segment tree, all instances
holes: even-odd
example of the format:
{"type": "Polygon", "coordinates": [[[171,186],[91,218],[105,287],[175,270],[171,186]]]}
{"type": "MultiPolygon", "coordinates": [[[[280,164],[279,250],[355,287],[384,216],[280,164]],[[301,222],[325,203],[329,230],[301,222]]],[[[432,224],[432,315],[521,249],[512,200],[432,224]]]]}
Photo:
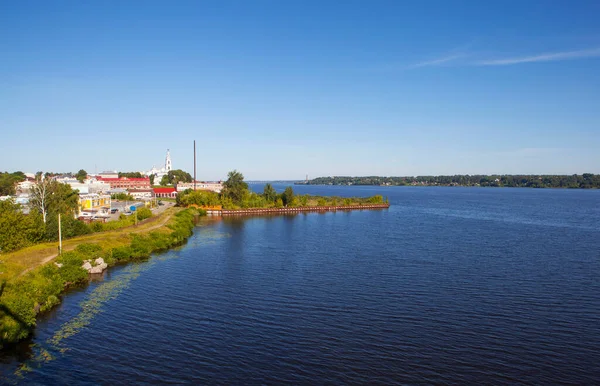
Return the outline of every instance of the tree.
{"type": "Polygon", "coordinates": [[[281,196],[282,201],[284,206],[288,206],[292,204],[294,197],[294,195],[293,190],[291,186],[287,186],[281,196]]]}
{"type": "Polygon", "coordinates": [[[145,207],[142,207],[137,210],[137,214],[136,214],[139,221],[152,217],[152,213],[150,209],[145,207]]]}
{"type": "Polygon", "coordinates": [[[150,182],[151,187],[153,184],[154,186],[154,182],[156,175],[152,174],[149,176],[150,182]]]}
{"type": "Polygon", "coordinates": [[[277,193],[276,191],[270,183],[267,183],[264,188],[263,193],[264,198],[269,202],[275,202],[277,198],[277,193]]]}
{"type": "Polygon", "coordinates": [[[224,196],[229,198],[238,204],[243,200],[244,194],[248,189],[248,184],[244,180],[244,175],[236,170],[234,170],[228,173],[228,179],[223,184],[223,191],[222,193],[224,196]]]}
{"type": "Polygon", "coordinates": [[[123,193],[115,193],[111,195],[111,199],[113,200],[126,201],[134,201],[134,197],[131,195],[127,193],[121,192],[123,193]]]}
{"type": "Polygon", "coordinates": [[[177,170],[172,170],[168,172],[169,185],[170,184],[176,184],[180,182],[182,182],[187,183],[192,182],[192,176],[188,173],[180,169],[175,169],[177,170]]]}
{"type": "Polygon", "coordinates": [[[118,174],[119,178],[125,177],[130,178],[143,178],[142,174],[139,172],[119,172],[118,174]]]}
{"type": "Polygon", "coordinates": [[[87,173],[85,170],[81,169],[77,172],[76,177],[76,178],[81,184],[87,177],[87,173]]]}
{"type": "Polygon", "coordinates": [[[35,224],[32,217],[23,214],[20,205],[15,203],[11,200],[0,201],[0,252],[9,252],[27,246],[32,241],[32,237],[35,233],[35,224]]]}
{"type": "MultiPolygon", "coordinates": [[[[92,231],[90,227],[82,221],[76,219],[72,216],[61,216],[61,230],[63,239],[74,237],[91,233],[92,231]]],[[[45,235],[46,239],[54,241],[58,240],[58,215],[49,215],[46,227],[46,233],[45,235]]]]}
{"type": "Polygon", "coordinates": [[[72,189],[70,185],[60,183],[56,181],[52,181],[50,188],[51,193],[49,197],[49,201],[48,214],[56,218],[59,212],[62,216],[74,218],[79,211],[79,196],[78,191],[72,189]]]}
{"type": "Polygon", "coordinates": [[[169,184],[169,179],[168,175],[164,175],[161,179],[160,184],[162,186],[170,185],[169,184]]]}
{"type": "Polygon", "coordinates": [[[300,205],[304,207],[308,205],[309,200],[309,196],[307,195],[303,195],[299,197],[299,199],[300,205]]]}
{"type": "Polygon", "coordinates": [[[195,191],[188,189],[183,192],[179,193],[176,200],[178,205],[183,206],[193,205],[204,206],[214,206],[221,205],[221,202],[217,193],[209,191],[205,191],[199,190],[195,191]]]}
{"type": "Polygon", "coordinates": [[[45,225],[47,222],[47,216],[50,214],[54,215],[61,214],[73,217],[77,213],[79,204],[79,199],[77,191],[73,190],[69,185],[60,183],[47,178],[39,178],[37,179],[35,184],[31,187],[29,204],[32,209],[38,211],[42,216],[45,225]]]}
{"type": "Polygon", "coordinates": [[[47,219],[47,215],[49,204],[49,196],[51,193],[50,186],[53,181],[48,178],[44,178],[42,173],[40,172],[36,177],[36,182],[31,186],[30,193],[30,198],[29,203],[32,208],[40,212],[42,216],[44,224],[46,223],[47,219]]]}
{"type": "Polygon", "coordinates": [[[8,173],[9,172],[4,173],[0,172],[0,196],[13,195],[15,194],[15,186],[17,183],[25,180],[25,176],[22,172],[8,173]]]}

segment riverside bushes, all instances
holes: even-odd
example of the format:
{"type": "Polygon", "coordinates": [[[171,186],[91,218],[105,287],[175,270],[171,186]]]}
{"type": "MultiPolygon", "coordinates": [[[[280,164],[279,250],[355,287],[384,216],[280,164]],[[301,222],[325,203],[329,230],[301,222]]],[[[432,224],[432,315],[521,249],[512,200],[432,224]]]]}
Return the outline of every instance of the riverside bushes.
{"type": "Polygon", "coordinates": [[[83,261],[88,259],[93,260],[100,257],[110,266],[130,260],[148,258],[152,252],[164,250],[181,243],[191,235],[194,227],[194,213],[192,209],[180,211],[174,216],[175,220],[172,224],[168,225],[169,231],[165,232],[151,232],[147,234],[132,234],[130,244],[111,248],[103,248],[99,245],[86,243],[78,245],[74,251],[65,252],[53,262],[35,269],[21,277],[2,285],[0,292],[0,347],[8,343],[15,342],[28,336],[36,325],[36,315],[49,309],[60,302],[59,295],[67,288],[84,284],[88,282],[89,276],[88,272],[81,268],[83,261]]]}
{"type": "Polygon", "coordinates": [[[138,221],[141,221],[148,218],[152,217],[152,212],[149,208],[145,207],[141,207],[141,208],[137,210],[137,217],[138,221]]]}
{"type": "Polygon", "coordinates": [[[325,206],[336,206],[341,205],[345,206],[375,204],[382,204],[387,203],[381,195],[377,195],[369,197],[346,197],[332,196],[328,197],[307,195],[309,194],[299,195],[295,194],[292,187],[287,187],[283,193],[278,194],[270,184],[266,184],[263,194],[256,193],[247,189],[241,191],[240,196],[241,198],[237,200],[229,196],[224,193],[220,194],[206,191],[197,191],[187,190],[179,193],[177,197],[177,204],[180,206],[189,206],[193,205],[206,207],[217,206],[221,206],[225,209],[273,208],[290,207],[325,206]]]}
{"type": "Polygon", "coordinates": [[[190,206],[211,207],[220,206],[224,209],[276,208],[287,207],[342,206],[388,203],[379,195],[365,198],[357,197],[344,198],[338,197],[326,197],[295,194],[291,186],[286,187],[282,193],[278,194],[274,187],[268,183],[264,186],[263,193],[257,193],[252,191],[244,180],[243,174],[235,170],[228,174],[228,178],[223,184],[223,190],[219,193],[209,191],[188,189],[178,194],[176,200],[178,206],[190,206]]]}

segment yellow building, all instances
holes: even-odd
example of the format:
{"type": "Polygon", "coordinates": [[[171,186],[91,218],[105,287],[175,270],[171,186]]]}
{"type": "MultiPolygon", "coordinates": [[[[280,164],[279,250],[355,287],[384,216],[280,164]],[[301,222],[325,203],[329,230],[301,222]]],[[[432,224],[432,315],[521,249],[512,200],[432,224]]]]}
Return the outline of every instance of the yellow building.
{"type": "Polygon", "coordinates": [[[79,200],[80,209],[81,211],[85,210],[106,208],[110,209],[111,205],[111,199],[110,195],[101,195],[93,193],[94,194],[86,194],[80,195],[79,200]]]}

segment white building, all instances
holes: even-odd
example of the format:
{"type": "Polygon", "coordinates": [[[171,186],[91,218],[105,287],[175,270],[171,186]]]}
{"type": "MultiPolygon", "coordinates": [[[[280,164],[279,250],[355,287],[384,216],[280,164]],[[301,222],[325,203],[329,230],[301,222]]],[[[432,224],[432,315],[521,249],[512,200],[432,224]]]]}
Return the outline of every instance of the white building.
{"type": "Polygon", "coordinates": [[[220,182],[210,182],[196,181],[195,186],[193,182],[189,183],[178,183],[176,186],[177,192],[186,191],[184,190],[190,189],[203,190],[208,191],[212,191],[217,193],[221,192],[223,188],[223,184],[220,182]]]}
{"type": "Polygon", "coordinates": [[[110,184],[103,181],[99,181],[94,178],[87,178],[81,183],[75,179],[64,179],[59,182],[61,182],[70,185],[73,190],[78,190],[80,194],[97,193],[104,193],[110,191],[110,184]]]}
{"type": "Polygon", "coordinates": [[[20,204],[22,205],[25,205],[29,203],[30,195],[26,193],[22,194],[16,195],[15,202],[20,204]]]}
{"type": "Polygon", "coordinates": [[[34,181],[28,180],[24,180],[26,181],[19,182],[16,187],[17,192],[24,192],[22,193],[28,192],[35,183],[34,181]]]}
{"type": "Polygon", "coordinates": [[[138,189],[136,190],[132,189],[127,192],[135,199],[151,199],[155,197],[155,195],[153,189],[138,189]]]}
{"type": "Polygon", "coordinates": [[[149,177],[149,176],[153,175],[155,176],[154,180],[155,184],[159,183],[163,176],[168,174],[168,172],[172,170],[172,163],[169,149],[167,149],[167,150],[164,167],[160,168],[160,169],[153,166],[151,170],[143,172],[141,173],[143,174],[149,177]]]}

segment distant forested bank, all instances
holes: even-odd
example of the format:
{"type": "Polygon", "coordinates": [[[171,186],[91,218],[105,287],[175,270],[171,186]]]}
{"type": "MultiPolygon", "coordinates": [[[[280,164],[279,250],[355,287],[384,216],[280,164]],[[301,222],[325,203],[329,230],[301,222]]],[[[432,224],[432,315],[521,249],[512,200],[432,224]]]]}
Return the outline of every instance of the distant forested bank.
{"type": "Polygon", "coordinates": [[[345,177],[341,176],[331,177],[321,177],[310,180],[306,184],[315,185],[374,185],[397,186],[471,186],[494,187],[518,187],[541,188],[564,188],[587,189],[600,188],[600,174],[596,175],[589,173],[585,173],[581,175],[470,175],[436,176],[398,177],[383,177],[379,176],[359,177],[345,177]]]}

